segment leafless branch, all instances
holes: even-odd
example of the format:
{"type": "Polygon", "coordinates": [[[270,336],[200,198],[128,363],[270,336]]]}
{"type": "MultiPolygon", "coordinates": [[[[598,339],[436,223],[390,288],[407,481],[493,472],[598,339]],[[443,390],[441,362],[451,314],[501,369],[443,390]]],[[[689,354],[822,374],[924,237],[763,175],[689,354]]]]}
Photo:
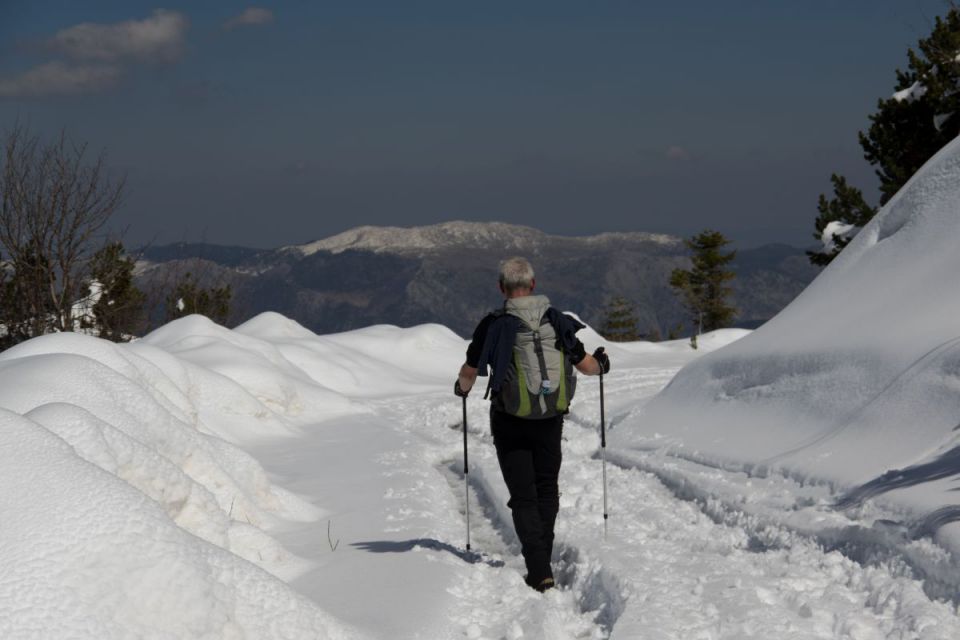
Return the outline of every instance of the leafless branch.
{"type": "Polygon", "coordinates": [[[0,172],[0,249],[9,260],[16,275],[21,320],[29,337],[52,331],[72,331],[74,327],[73,305],[85,296],[90,257],[98,247],[97,239],[122,201],[125,179],[112,177],[106,169],[106,157],[103,152],[91,160],[87,145],[74,143],[63,130],[53,142],[45,142],[19,124],[5,134],[4,141],[3,166],[0,172]]]}

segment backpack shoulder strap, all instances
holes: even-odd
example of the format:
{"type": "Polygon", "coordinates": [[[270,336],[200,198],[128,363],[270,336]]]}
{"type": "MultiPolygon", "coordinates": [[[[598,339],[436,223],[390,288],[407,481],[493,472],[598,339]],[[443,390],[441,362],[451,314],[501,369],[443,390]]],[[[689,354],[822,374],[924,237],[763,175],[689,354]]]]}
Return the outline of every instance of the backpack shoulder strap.
{"type": "Polygon", "coordinates": [[[504,312],[504,310],[490,312],[493,319],[488,329],[481,355],[479,366],[484,372],[488,364],[493,370],[493,374],[490,378],[489,385],[494,393],[500,390],[506,372],[507,366],[512,357],[513,345],[520,320],[504,312]]]}
{"type": "MultiPolygon", "coordinates": [[[[500,307],[488,313],[487,317],[492,318],[491,327],[499,320],[507,314],[504,308],[500,307]]],[[[487,383],[483,399],[485,400],[489,399],[493,382],[494,376],[488,376],[487,383]]],[[[490,346],[486,348],[487,353],[486,356],[488,360],[496,360],[496,354],[490,352],[493,350],[490,346]]],[[[495,367],[493,371],[497,371],[495,367]]]]}

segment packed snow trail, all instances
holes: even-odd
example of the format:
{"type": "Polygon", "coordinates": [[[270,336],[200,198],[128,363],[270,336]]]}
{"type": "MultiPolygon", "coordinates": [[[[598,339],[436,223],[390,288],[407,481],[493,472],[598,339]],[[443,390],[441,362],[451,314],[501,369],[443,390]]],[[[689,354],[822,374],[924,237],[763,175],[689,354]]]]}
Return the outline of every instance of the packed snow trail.
{"type": "Polygon", "coordinates": [[[513,540],[500,519],[485,517],[484,510],[493,510],[483,491],[474,489],[472,530],[476,554],[465,551],[465,533],[462,470],[462,441],[451,431],[444,411],[435,411],[437,435],[409,433],[377,414],[358,420],[318,425],[296,442],[282,441],[258,446],[254,452],[279,484],[324,506],[328,513],[319,522],[294,524],[273,534],[291,551],[314,562],[315,568],[290,583],[325,610],[336,612],[337,617],[376,637],[433,639],[470,637],[551,638],[603,636],[587,616],[582,615],[572,593],[560,593],[545,599],[522,583],[522,564],[513,540]],[[452,450],[444,440],[448,431],[461,446],[452,450]]]}
{"type": "MultiPolygon", "coordinates": [[[[435,392],[369,402],[372,413],[362,424],[323,425],[291,448],[289,442],[257,454],[268,469],[287,467],[323,471],[277,482],[328,507],[339,547],[331,551],[324,522],[278,536],[289,549],[317,562],[317,570],[293,583],[300,591],[349,623],[382,638],[797,638],[960,638],[960,622],[954,605],[933,601],[899,563],[860,564],[837,551],[825,552],[814,537],[792,532],[788,522],[736,516],[736,505],[722,507],[727,516],[718,516],[716,504],[685,493],[677,486],[705,471],[732,484],[743,475],[716,469],[675,469],[675,474],[641,471],[637,451],[628,459],[613,452],[608,471],[611,516],[609,538],[603,539],[601,470],[598,458],[599,397],[596,378],[582,378],[565,430],[555,565],[560,588],[540,596],[527,588],[486,417],[487,403],[472,395],[469,402],[473,555],[465,551],[460,400],[451,394],[435,392]],[[298,544],[298,536],[310,537],[310,542],[298,544]]],[[[609,421],[613,428],[670,379],[677,366],[616,370],[605,378],[609,421]]],[[[655,451],[647,468],[663,470],[671,466],[655,451]]],[[[750,486],[740,483],[739,501],[750,501],[750,486]]],[[[826,505],[820,503],[823,518],[832,517],[826,505]]]]}

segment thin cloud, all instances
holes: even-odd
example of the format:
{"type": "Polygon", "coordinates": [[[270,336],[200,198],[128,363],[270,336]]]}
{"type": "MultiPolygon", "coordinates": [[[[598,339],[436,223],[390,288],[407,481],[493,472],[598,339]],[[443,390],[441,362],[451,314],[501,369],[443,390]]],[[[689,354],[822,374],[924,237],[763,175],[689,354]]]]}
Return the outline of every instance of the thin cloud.
{"type": "Polygon", "coordinates": [[[12,78],[6,79],[0,78],[0,97],[37,97],[61,95],[71,95],[99,91],[116,85],[122,75],[122,69],[113,65],[73,65],[57,61],[53,61],[38,66],[12,78]]]}
{"type": "Polygon", "coordinates": [[[256,7],[249,7],[239,15],[232,18],[224,23],[223,28],[229,31],[244,26],[250,26],[266,24],[274,22],[274,16],[273,12],[267,9],[256,7]]]}
{"type": "Polygon", "coordinates": [[[52,50],[78,60],[95,60],[107,62],[130,60],[145,62],[172,62],[181,58],[184,48],[185,36],[189,23],[184,14],[160,9],[155,11],[151,17],[141,20],[132,20],[110,24],[83,23],[63,29],[47,42],[48,47],[52,50]]]}
{"type": "Polygon", "coordinates": [[[62,29],[41,44],[44,50],[58,54],[63,59],[46,62],[17,75],[0,79],[0,98],[57,96],[93,93],[115,87],[132,64],[174,62],[182,57],[185,47],[185,38],[189,23],[184,15],[175,11],[157,10],[150,17],[140,20],[131,20],[109,24],[83,23],[62,29]]]}

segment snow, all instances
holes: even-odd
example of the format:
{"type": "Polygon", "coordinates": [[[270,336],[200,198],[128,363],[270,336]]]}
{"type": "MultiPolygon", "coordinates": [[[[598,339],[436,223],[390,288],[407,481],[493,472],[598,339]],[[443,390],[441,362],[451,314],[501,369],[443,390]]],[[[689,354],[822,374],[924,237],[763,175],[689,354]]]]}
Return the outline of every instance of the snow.
{"type": "Polygon", "coordinates": [[[487,421],[488,405],[475,392],[467,401],[467,424],[451,387],[467,343],[442,325],[378,326],[320,337],[277,313],[263,313],[231,331],[197,315],[179,319],[128,345],[72,333],[40,337],[0,353],[0,636],[5,639],[246,638],[508,638],[859,639],[960,637],[957,486],[960,397],[960,303],[955,293],[960,192],[960,141],[953,142],[929,162],[795,302],[758,331],[726,330],[701,335],[696,352],[686,341],[609,344],[588,327],[578,334],[589,350],[606,346],[614,368],[603,380],[608,447],[600,457],[600,385],[582,378],[564,427],[561,507],[553,562],[559,587],[541,595],[528,588],[487,421]],[[471,461],[469,476],[462,473],[464,427],[471,461]],[[604,476],[611,515],[604,535],[604,476]],[[468,503],[473,549],[465,550],[468,503]]]}
{"type": "MultiPolygon", "coordinates": [[[[956,274],[960,268],[956,242],[960,229],[956,203],[960,202],[960,140],[955,140],[930,160],[860,233],[808,289],[776,317],[745,339],[687,366],[655,400],[634,414],[618,435],[617,445],[639,451],[662,447],[673,457],[762,476],[780,474],[807,483],[826,484],[852,521],[873,510],[865,526],[887,519],[905,540],[885,542],[902,548],[928,536],[955,553],[960,547],[960,514],[956,490],[960,371],[960,299],[956,291],[956,274]]],[[[939,569],[917,560],[912,569],[927,575],[939,569]]],[[[960,581],[955,574],[951,579],[954,594],[960,581]]]]}
{"type": "Polygon", "coordinates": [[[928,89],[918,80],[913,83],[910,87],[896,92],[891,97],[898,102],[902,102],[906,101],[911,102],[920,99],[926,94],[928,89]]]}
{"type": "Polygon", "coordinates": [[[262,530],[273,521],[317,518],[316,508],[269,482],[261,466],[240,448],[206,434],[197,413],[210,398],[190,399],[190,387],[162,373],[172,357],[150,358],[158,353],[144,345],[120,346],[84,335],[58,334],[36,339],[0,354],[0,474],[4,489],[0,498],[3,527],[0,537],[0,638],[167,638],[305,637],[306,632],[322,632],[331,637],[357,637],[356,633],[303,597],[294,593],[278,576],[288,579],[305,570],[305,561],[295,558],[262,530]]]}
{"type": "MultiPolygon", "coordinates": [[[[960,628],[955,604],[931,598],[927,585],[891,561],[863,561],[839,550],[853,538],[836,532],[836,549],[823,548],[824,534],[852,521],[829,506],[829,490],[772,474],[765,480],[671,456],[666,448],[608,447],[609,537],[603,539],[601,466],[598,459],[599,389],[595,379],[582,379],[565,431],[561,507],[554,562],[561,588],[541,596],[527,588],[481,398],[468,399],[472,553],[466,551],[460,402],[449,389],[467,344],[443,326],[425,325],[404,329],[385,325],[318,337],[290,319],[267,312],[230,331],[196,315],[180,319],[131,344],[118,345],[85,335],[59,334],[35,339],[0,354],[0,513],[0,638],[636,638],[793,638],[954,637],[960,628]]],[[[589,328],[579,333],[589,348],[605,345],[615,366],[605,381],[610,436],[627,434],[648,401],[683,367],[749,342],[755,334],[736,329],[704,334],[696,352],[686,342],[608,344],[589,328]]],[[[902,548],[904,557],[943,563],[946,551],[927,539],[902,548]]]]}
{"type": "MultiPolygon", "coordinates": [[[[402,254],[410,253],[421,255],[426,252],[461,247],[470,248],[485,247],[517,252],[533,252],[544,243],[558,238],[529,227],[498,222],[483,223],[460,221],[454,221],[432,225],[408,228],[396,227],[361,226],[312,243],[285,248],[307,256],[323,250],[336,254],[349,250],[365,250],[379,253],[402,254]]],[[[674,245],[682,243],[680,239],[669,235],[634,232],[630,233],[607,233],[577,239],[592,245],[608,243],[619,240],[650,242],[663,245],[674,245]]]]}
{"type": "Polygon", "coordinates": [[[831,253],[836,247],[836,238],[851,238],[859,232],[860,228],[855,225],[842,222],[843,221],[831,221],[824,228],[821,237],[824,253],[831,253]]]}
{"type": "Polygon", "coordinates": [[[432,249],[448,244],[464,244],[473,245],[505,242],[507,248],[519,249],[533,241],[546,236],[542,232],[526,227],[497,223],[448,222],[430,226],[409,228],[368,226],[358,227],[319,241],[292,248],[308,256],[321,250],[339,254],[349,249],[370,250],[380,252],[406,251],[432,249]]]}
{"type": "Polygon", "coordinates": [[[103,288],[101,283],[93,279],[89,284],[87,295],[83,298],[72,305],[71,316],[73,320],[74,331],[85,331],[84,326],[92,326],[94,322],[95,316],[93,309],[99,301],[103,293],[103,288]]]}

